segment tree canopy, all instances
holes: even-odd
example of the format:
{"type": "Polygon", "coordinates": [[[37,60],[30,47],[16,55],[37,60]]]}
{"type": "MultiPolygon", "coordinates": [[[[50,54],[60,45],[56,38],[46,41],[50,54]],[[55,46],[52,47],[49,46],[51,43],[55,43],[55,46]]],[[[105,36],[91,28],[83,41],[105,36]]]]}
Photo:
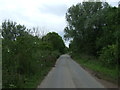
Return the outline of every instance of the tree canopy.
{"type": "Polygon", "coordinates": [[[52,44],[54,50],[60,51],[60,53],[65,53],[65,47],[64,40],[63,42],[61,35],[60,37],[57,33],[53,32],[51,32],[49,33],[41,39],[43,39],[43,40],[51,44],[52,44]]]}
{"type": "MultiPolygon", "coordinates": [[[[119,39],[120,34],[117,34],[120,32],[119,27],[120,29],[119,23],[120,25],[120,8],[118,7],[114,7],[110,6],[107,2],[82,2],[84,3],[79,3],[76,5],[71,6],[68,10],[66,14],[66,20],[68,23],[64,30],[65,34],[64,37],[67,39],[71,38],[73,39],[70,44],[69,46],[71,50],[72,51],[78,53],[84,53],[90,55],[103,57],[104,54],[104,59],[105,62],[105,59],[107,64],[107,59],[114,57],[111,61],[114,62],[114,66],[116,62],[117,64],[117,57],[119,58],[119,56],[114,55],[116,54],[110,54],[110,53],[117,53],[116,48],[120,47],[119,46],[118,44],[119,42],[118,37],[119,39]],[[104,53],[109,53],[109,54],[106,54],[104,53]],[[109,51],[112,50],[111,52],[109,51]]],[[[103,58],[99,58],[102,59],[103,59],[103,58]]],[[[111,65],[110,63],[109,65],[111,65]]],[[[120,61],[119,62],[120,64],[120,61]]]]}

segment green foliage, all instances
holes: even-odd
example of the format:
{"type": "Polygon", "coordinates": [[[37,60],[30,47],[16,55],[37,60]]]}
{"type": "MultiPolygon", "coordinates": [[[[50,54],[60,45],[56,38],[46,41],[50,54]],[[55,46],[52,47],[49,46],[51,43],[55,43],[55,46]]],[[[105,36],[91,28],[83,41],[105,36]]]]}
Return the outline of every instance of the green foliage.
{"type": "Polygon", "coordinates": [[[69,47],[72,53],[83,53],[87,55],[93,56],[101,59],[101,62],[105,65],[111,67],[111,66],[115,66],[115,67],[120,65],[120,49],[119,51],[120,44],[119,40],[120,34],[120,29],[119,31],[120,25],[120,8],[118,7],[113,7],[108,4],[109,3],[103,2],[82,2],[84,3],[79,3],[76,5],[71,6],[68,10],[66,14],[66,20],[68,23],[67,28],[66,26],[64,30],[65,34],[64,36],[67,40],[68,39],[72,38],[72,42],[71,40],[69,47]],[[117,63],[118,60],[118,65],[117,63]],[[98,53],[99,52],[101,53],[98,53]]]}
{"type": "Polygon", "coordinates": [[[65,54],[65,45],[62,39],[63,38],[56,33],[54,32],[50,33],[52,32],[49,33],[41,39],[44,39],[42,40],[49,43],[53,46],[53,50],[57,50],[59,52],[63,54],[64,52],[65,54]]]}
{"type": "Polygon", "coordinates": [[[102,9],[103,7],[101,2],[83,2],[82,4],[80,3],[75,6],[73,6],[69,8],[67,13],[66,14],[66,19],[68,23],[68,25],[65,29],[64,32],[65,30],[65,38],[73,38],[74,42],[76,45],[78,52],[83,52],[88,54],[95,55],[96,49],[95,44],[96,38],[100,32],[101,31],[99,31],[102,24],[103,23],[99,23],[102,22],[101,17],[100,17],[98,13],[102,11],[104,9],[102,9]],[[101,21],[99,21],[100,19],[101,21]]]}
{"type": "MultiPolygon", "coordinates": [[[[60,53],[61,51],[60,50],[59,45],[53,46],[53,42],[54,42],[56,38],[58,41],[56,43],[61,45],[64,44],[61,37],[56,33],[51,34],[49,40],[51,42],[47,42],[36,36],[31,35],[29,31],[31,29],[26,29],[26,27],[21,25],[17,25],[17,23],[9,21],[4,21],[2,24],[2,37],[3,35],[2,42],[2,75],[3,73],[2,82],[2,87],[5,88],[23,88],[28,86],[29,87],[31,83],[30,79],[34,81],[34,82],[32,82],[34,87],[32,88],[36,88],[38,83],[39,79],[40,77],[40,80],[43,79],[43,78],[50,68],[53,67],[57,59],[61,53],[60,53]],[[54,39],[53,41],[50,39],[54,39]],[[36,81],[34,80],[38,80],[38,81],[36,81]],[[57,48],[54,48],[55,47],[57,48]]],[[[48,35],[44,36],[47,37],[48,37],[48,35]]]]}
{"type": "Polygon", "coordinates": [[[117,63],[117,55],[116,57],[117,53],[117,45],[107,45],[109,46],[105,47],[101,50],[100,57],[99,57],[101,62],[106,66],[112,67],[116,65],[117,63]]]}
{"type": "Polygon", "coordinates": [[[18,24],[15,22],[10,21],[8,20],[9,21],[4,21],[2,24],[2,35],[4,39],[13,40],[17,39],[15,38],[19,36],[25,35],[26,32],[25,31],[26,27],[23,25],[24,26],[20,25],[16,25],[18,24]]]}

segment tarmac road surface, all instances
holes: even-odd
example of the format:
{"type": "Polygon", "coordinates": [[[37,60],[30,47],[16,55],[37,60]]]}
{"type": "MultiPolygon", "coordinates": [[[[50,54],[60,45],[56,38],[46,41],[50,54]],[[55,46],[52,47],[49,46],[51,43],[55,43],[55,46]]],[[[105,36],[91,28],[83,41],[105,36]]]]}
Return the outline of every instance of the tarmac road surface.
{"type": "Polygon", "coordinates": [[[55,66],[48,74],[42,82],[38,87],[39,88],[104,88],[104,86],[93,77],[78,64],[74,61],[73,61],[69,55],[65,54],[66,55],[61,55],[58,59],[55,66]]]}

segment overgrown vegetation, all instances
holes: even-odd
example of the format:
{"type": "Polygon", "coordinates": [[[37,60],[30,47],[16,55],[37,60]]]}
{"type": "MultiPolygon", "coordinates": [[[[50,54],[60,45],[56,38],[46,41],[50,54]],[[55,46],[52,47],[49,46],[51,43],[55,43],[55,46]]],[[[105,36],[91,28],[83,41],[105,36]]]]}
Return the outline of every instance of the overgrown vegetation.
{"type": "MultiPolygon", "coordinates": [[[[87,60],[86,65],[92,69],[97,69],[97,65],[101,67],[99,68],[101,69],[97,70],[103,73],[106,71],[107,73],[107,69],[111,70],[112,68],[113,72],[108,73],[108,74],[112,73],[117,70],[117,74],[112,76],[116,76],[116,78],[120,78],[119,72],[120,66],[119,67],[120,63],[120,37],[120,7],[114,7],[110,6],[107,2],[82,2],[84,3],[79,3],[76,5],[71,6],[68,10],[66,14],[66,20],[68,23],[67,27],[64,29],[65,35],[63,36],[67,39],[73,38],[72,39],[69,46],[71,53],[72,56],[74,57],[78,57],[82,55],[91,56],[98,59],[93,60],[91,59],[87,59],[87,60]],[[103,68],[107,68],[104,72],[103,68]],[[99,63],[100,64],[96,64],[98,61],[99,63]],[[91,64],[89,63],[87,63],[87,62],[91,62],[91,64]],[[93,62],[97,62],[95,63],[93,62]]],[[[84,60],[86,61],[83,57],[82,60],[79,58],[80,61],[84,60]]],[[[109,74],[108,77],[110,76],[109,74]]],[[[115,79],[114,77],[113,79],[115,79]]],[[[82,62],[81,63],[82,65],[82,62]]]]}
{"type": "Polygon", "coordinates": [[[4,21],[2,24],[2,64],[2,88],[36,88],[37,86],[44,77],[48,72],[54,65],[59,55],[65,53],[65,46],[61,37],[56,33],[55,32],[49,33],[45,36],[41,38],[37,37],[39,36],[35,36],[29,32],[32,30],[26,28],[24,25],[17,24],[16,22],[11,21],[7,20],[9,21],[4,21]],[[55,37],[55,41],[54,39],[55,37]]]}

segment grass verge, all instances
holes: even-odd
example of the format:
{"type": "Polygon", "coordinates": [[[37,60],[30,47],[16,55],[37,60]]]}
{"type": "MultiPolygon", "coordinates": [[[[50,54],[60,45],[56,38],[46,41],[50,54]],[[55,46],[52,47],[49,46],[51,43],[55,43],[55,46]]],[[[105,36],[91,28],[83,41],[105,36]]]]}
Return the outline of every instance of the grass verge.
{"type": "Polygon", "coordinates": [[[72,56],[74,60],[80,64],[81,66],[89,69],[93,71],[96,77],[97,76],[99,78],[109,81],[115,84],[116,84],[120,83],[118,81],[118,69],[116,67],[112,68],[109,68],[102,65],[102,63],[97,60],[96,62],[95,58],[91,57],[93,58],[89,57],[84,56],[86,57],[82,56],[83,57],[79,56],[72,56]]]}

